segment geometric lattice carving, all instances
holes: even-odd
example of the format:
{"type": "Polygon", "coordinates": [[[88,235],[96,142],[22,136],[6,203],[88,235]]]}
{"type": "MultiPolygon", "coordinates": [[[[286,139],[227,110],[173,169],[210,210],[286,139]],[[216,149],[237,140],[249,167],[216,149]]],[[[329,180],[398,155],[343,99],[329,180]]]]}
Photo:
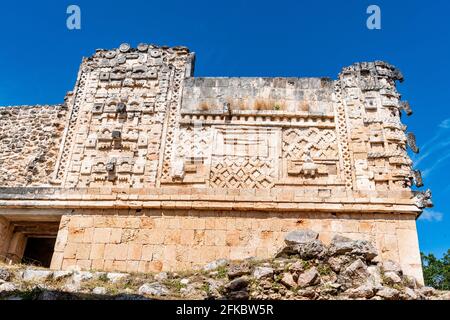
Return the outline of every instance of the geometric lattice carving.
{"type": "Polygon", "coordinates": [[[211,144],[210,142],[211,138],[211,131],[206,127],[197,127],[189,126],[181,128],[178,135],[178,139],[176,147],[177,153],[176,151],[177,157],[184,158],[203,158],[210,155],[209,151],[211,144]]]}
{"type": "Polygon", "coordinates": [[[340,157],[342,160],[342,172],[344,181],[347,189],[353,189],[352,159],[351,158],[348,140],[349,138],[347,123],[347,118],[346,107],[342,99],[342,90],[340,85],[335,85],[335,93],[337,101],[336,106],[336,125],[337,139],[340,153],[340,157]]]}
{"type": "Polygon", "coordinates": [[[336,159],[338,158],[338,153],[335,133],[334,130],[329,129],[309,128],[302,128],[300,129],[288,129],[283,131],[283,156],[287,159],[302,159],[306,152],[309,151],[312,158],[321,160],[336,159]]]}
{"type": "Polygon", "coordinates": [[[214,159],[211,168],[210,182],[211,187],[226,188],[272,188],[276,176],[275,173],[273,160],[256,157],[245,157],[225,156],[227,157],[214,159]]]}
{"type": "Polygon", "coordinates": [[[185,70],[180,68],[176,68],[172,72],[171,79],[173,79],[173,83],[171,83],[172,91],[172,96],[168,107],[168,111],[166,115],[167,119],[167,126],[165,135],[163,138],[166,142],[164,149],[163,161],[160,176],[161,182],[166,182],[171,181],[171,165],[173,158],[173,145],[175,136],[178,129],[179,117],[180,101],[180,92],[181,82],[184,76],[185,70]]]}
{"type": "Polygon", "coordinates": [[[81,105],[85,98],[85,87],[87,76],[87,71],[82,69],[81,72],[78,86],[76,91],[66,134],[63,142],[64,146],[62,149],[62,153],[59,160],[59,164],[56,169],[56,173],[55,178],[60,181],[62,181],[67,173],[67,169],[69,164],[72,147],[74,140],[76,126],[81,105]]]}

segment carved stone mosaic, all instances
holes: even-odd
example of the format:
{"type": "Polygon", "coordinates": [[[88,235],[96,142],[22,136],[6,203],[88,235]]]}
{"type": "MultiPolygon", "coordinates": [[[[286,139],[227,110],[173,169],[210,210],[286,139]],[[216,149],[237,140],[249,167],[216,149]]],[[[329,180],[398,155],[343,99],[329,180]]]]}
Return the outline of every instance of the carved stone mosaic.
{"type": "Polygon", "coordinates": [[[178,94],[180,83],[184,76],[191,57],[185,48],[160,48],[143,44],[136,50],[125,44],[115,50],[98,50],[96,55],[84,61],[71,106],[71,114],[67,131],[64,137],[64,147],[58,166],[56,180],[68,187],[87,187],[118,186],[139,187],[155,185],[157,180],[161,144],[162,140],[166,142],[166,150],[170,150],[173,130],[176,125],[174,118],[179,107],[178,94]],[[167,121],[169,125],[165,131],[167,139],[163,138],[164,125],[167,121]],[[168,111],[171,115],[166,119],[168,111]]]}
{"type": "Polygon", "coordinates": [[[211,187],[228,188],[269,188],[273,187],[274,180],[276,179],[273,160],[256,157],[240,157],[226,156],[222,158],[213,158],[211,166],[211,172],[210,183],[211,187]]]}
{"type": "Polygon", "coordinates": [[[174,162],[180,170],[175,170],[179,172],[172,172],[172,177],[176,176],[175,181],[182,179],[183,183],[205,183],[208,178],[211,158],[212,131],[210,127],[206,127],[201,125],[197,126],[184,126],[179,129],[177,139],[174,145],[176,148],[176,153],[174,162]]]}
{"type": "Polygon", "coordinates": [[[164,151],[162,161],[162,167],[160,173],[160,178],[161,182],[172,182],[171,168],[176,159],[174,151],[176,147],[174,143],[178,130],[178,125],[180,105],[180,98],[181,82],[184,77],[184,70],[179,69],[174,71],[174,79],[172,95],[169,103],[166,122],[165,135],[165,140],[164,151]]]}
{"type": "Polygon", "coordinates": [[[423,186],[420,171],[414,168],[407,154],[407,146],[414,152],[419,152],[414,133],[406,133],[406,126],[399,120],[402,110],[408,115],[413,112],[408,102],[402,100],[395,83],[404,79],[396,68],[383,62],[358,63],[343,69],[336,81],[326,78],[192,78],[194,56],[184,47],[168,48],[145,44],[132,48],[126,43],[117,49],[105,50],[101,49],[82,63],[74,91],[66,96],[67,121],[64,130],[59,131],[59,150],[52,163],[53,174],[48,174],[47,182],[59,187],[118,187],[141,188],[168,185],[193,185],[205,188],[274,188],[310,186],[328,186],[340,190],[410,190],[412,185],[423,186]]]}
{"type": "Polygon", "coordinates": [[[342,91],[339,104],[344,105],[348,116],[348,125],[350,132],[350,146],[354,160],[354,171],[356,188],[363,190],[403,190],[409,188],[412,174],[411,162],[406,152],[406,141],[413,151],[418,151],[413,134],[408,134],[408,140],[404,132],[406,128],[400,121],[401,110],[405,110],[408,115],[412,113],[409,104],[399,101],[401,95],[397,92],[395,81],[403,79],[401,73],[391,65],[383,62],[374,62],[370,63],[360,63],[343,69],[339,77],[342,91]]]}
{"type": "Polygon", "coordinates": [[[332,176],[336,183],[338,179],[339,158],[337,141],[335,131],[331,129],[323,129],[312,127],[313,128],[291,129],[287,129],[283,130],[283,160],[286,164],[287,172],[287,177],[285,181],[295,184],[296,182],[305,184],[305,182],[312,184],[323,182],[323,178],[329,178],[332,176]]]}
{"type": "Polygon", "coordinates": [[[223,258],[262,257],[277,247],[267,245],[268,240],[278,242],[287,231],[311,224],[330,240],[333,235],[375,239],[384,259],[393,259],[404,264],[410,274],[422,275],[414,222],[422,210],[432,206],[431,191],[412,191],[413,185],[420,187],[424,185],[420,171],[414,167],[406,151],[420,152],[415,137],[400,120],[401,113],[412,114],[411,105],[402,99],[396,84],[404,78],[396,68],[384,62],[364,62],[345,67],[335,80],[327,78],[213,78],[193,77],[194,54],[184,47],[160,47],[143,43],[134,48],[125,43],[112,50],[99,49],[93,56],[83,60],[74,90],[67,94],[64,105],[0,108],[0,242],[0,255],[18,252],[25,236],[16,234],[9,219],[30,219],[30,224],[48,218],[54,225],[61,218],[60,230],[49,229],[52,237],[58,234],[52,265],[58,268],[69,269],[75,266],[83,269],[141,271],[180,270],[188,265],[223,258]],[[250,241],[243,246],[242,239],[250,241]]]}
{"type": "Polygon", "coordinates": [[[243,127],[234,129],[225,127],[216,127],[214,134],[214,141],[212,153],[210,183],[210,187],[247,188],[271,188],[276,180],[278,175],[279,142],[280,131],[276,129],[243,127]]]}

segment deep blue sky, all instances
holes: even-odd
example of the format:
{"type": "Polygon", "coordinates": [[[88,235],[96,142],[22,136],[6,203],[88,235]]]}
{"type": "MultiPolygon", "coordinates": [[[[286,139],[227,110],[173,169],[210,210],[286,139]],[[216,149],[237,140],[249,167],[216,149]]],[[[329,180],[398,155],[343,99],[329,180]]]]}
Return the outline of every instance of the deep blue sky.
{"type": "Polygon", "coordinates": [[[331,1],[282,1],[191,1],[187,0],[157,1],[75,1],[2,1],[0,5],[0,105],[35,104],[52,104],[62,102],[65,92],[72,89],[82,56],[89,56],[98,48],[113,48],[126,41],[135,46],[140,42],[154,43],[160,45],[185,45],[197,54],[195,76],[328,76],[334,78],[342,67],[357,61],[385,60],[400,68],[407,80],[398,87],[405,99],[409,100],[414,110],[414,115],[404,119],[410,130],[415,132],[422,150],[418,156],[414,156],[416,166],[424,172],[425,186],[432,189],[435,208],[428,210],[418,222],[420,246],[423,251],[440,255],[450,247],[450,182],[450,23],[449,18],[450,0],[413,1],[365,1],[361,0],[331,1]],[[66,27],[66,7],[71,4],[79,5],[82,13],[81,30],[70,31],[66,27]],[[366,25],[366,9],[372,3],[381,7],[382,30],[367,30],[366,25]]]}

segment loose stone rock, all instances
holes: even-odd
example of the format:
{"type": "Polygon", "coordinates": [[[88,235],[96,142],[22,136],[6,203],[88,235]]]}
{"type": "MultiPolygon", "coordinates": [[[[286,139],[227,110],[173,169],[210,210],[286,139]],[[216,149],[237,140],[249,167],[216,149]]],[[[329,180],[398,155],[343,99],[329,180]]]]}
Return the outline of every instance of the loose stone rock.
{"type": "Polygon", "coordinates": [[[44,281],[51,277],[52,276],[52,272],[51,271],[43,270],[38,270],[28,269],[24,271],[22,275],[22,279],[25,281],[44,281]]]}
{"type": "Polygon", "coordinates": [[[0,284],[0,293],[3,292],[12,292],[17,290],[17,286],[12,283],[6,282],[2,284],[0,284]]]}
{"type": "Polygon", "coordinates": [[[167,272],[159,272],[161,273],[157,273],[154,277],[156,281],[164,281],[168,279],[168,275],[167,272]]]}
{"type": "Polygon", "coordinates": [[[250,274],[251,272],[251,268],[248,264],[244,263],[245,264],[241,264],[231,265],[228,270],[228,277],[231,279],[245,275],[250,274]]]}
{"type": "Polygon", "coordinates": [[[169,294],[169,291],[166,286],[163,285],[159,283],[147,283],[143,285],[138,289],[139,294],[143,294],[157,296],[164,296],[169,294]]]}
{"type": "Polygon", "coordinates": [[[257,279],[259,279],[267,277],[272,277],[274,272],[274,269],[269,267],[256,267],[253,273],[253,276],[257,279]]]}
{"type": "Polygon", "coordinates": [[[0,280],[7,281],[11,278],[11,274],[8,270],[1,268],[0,269],[0,280]]]}
{"type": "Polygon", "coordinates": [[[72,271],[54,271],[53,274],[53,278],[54,280],[58,280],[70,277],[73,273],[72,271]]]}
{"type": "Polygon", "coordinates": [[[204,271],[211,271],[216,269],[220,267],[226,266],[228,264],[228,260],[224,259],[220,259],[213,261],[205,265],[203,268],[204,271]]]}
{"type": "Polygon", "coordinates": [[[285,242],[288,246],[292,246],[294,245],[307,243],[315,240],[318,239],[319,234],[318,233],[311,230],[297,230],[295,231],[289,232],[285,237],[285,242]]]}
{"type": "Polygon", "coordinates": [[[369,275],[367,282],[374,286],[375,287],[381,287],[382,285],[382,280],[381,273],[378,267],[376,266],[368,266],[367,269],[367,271],[369,275]]]}
{"type": "Polygon", "coordinates": [[[320,240],[314,240],[312,241],[307,243],[294,245],[292,248],[296,253],[298,253],[300,258],[305,259],[321,258],[326,254],[326,250],[325,247],[320,240]]]}
{"type": "Polygon", "coordinates": [[[93,277],[94,277],[92,273],[88,271],[78,271],[80,272],[75,272],[72,277],[73,284],[74,283],[80,283],[83,281],[87,281],[93,279],[93,277]]]}
{"type": "Polygon", "coordinates": [[[331,269],[335,272],[339,272],[343,263],[343,258],[340,256],[336,256],[338,257],[330,257],[327,261],[330,266],[331,269]]]}
{"type": "Polygon", "coordinates": [[[226,285],[226,289],[229,291],[238,291],[243,289],[247,287],[248,285],[248,279],[245,277],[241,277],[233,280],[226,285]]]}
{"type": "Polygon", "coordinates": [[[101,295],[105,295],[107,292],[106,288],[102,287],[95,287],[92,292],[95,294],[101,295]]]}
{"type": "Polygon", "coordinates": [[[110,282],[114,283],[118,283],[116,282],[122,281],[129,277],[129,274],[123,273],[109,273],[107,274],[107,278],[110,282]]]}
{"type": "Polygon", "coordinates": [[[332,240],[328,249],[329,254],[333,256],[334,255],[352,254],[362,256],[368,261],[372,260],[377,256],[377,252],[375,248],[367,241],[363,240],[353,240],[343,236],[335,235],[332,240]]]}
{"type": "Polygon", "coordinates": [[[417,300],[418,299],[418,295],[415,293],[413,289],[406,287],[404,290],[405,295],[410,299],[415,300],[417,300]]]}
{"type": "Polygon", "coordinates": [[[248,291],[244,290],[239,290],[241,291],[234,291],[229,293],[227,297],[228,299],[233,300],[247,300],[249,299],[249,295],[248,291]]]}
{"type": "Polygon", "coordinates": [[[399,275],[401,272],[401,268],[398,263],[395,262],[391,260],[381,261],[381,268],[385,273],[388,272],[393,272],[399,275]]]}
{"type": "Polygon", "coordinates": [[[349,286],[357,286],[363,284],[367,279],[369,275],[366,264],[360,259],[358,259],[352,263],[340,273],[339,278],[339,282],[344,284],[348,287],[349,286]]]}
{"type": "Polygon", "coordinates": [[[420,293],[425,296],[430,296],[434,294],[435,293],[435,289],[431,287],[425,286],[421,288],[417,291],[420,293]]]}
{"type": "Polygon", "coordinates": [[[365,284],[356,288],[350,289],[348,289],[345,293],[351,298],[365,298],[369,299],[375,295],[374,290],[375,292],[374,287],[370,284],[365,284]]]}
{"type": "Polygon", "coordinates": [[[290,265],[289,267],[289,271],[294,273],[298,273],[304,271],[304,267],[302,261],[296,261],[296,262],[290,265]]]}
{"type": "Polygon", "coordinates": [[[383,287],[382,289],[377,292],[377,296],[387,300],[393,300],[397,299],[399,295],[399,291],[395,289],[387,287],[383,287]]]}
{"type": "Polygon", "coordinates": [[[282,248],[276,256],[278,257],[287,256],[298,254],[300,258],[307,259],[311,259],[316,257],[321,258],[326,252],[326,248],[318,238],[318,233],[314,231],[310,230],[297,230],[288,233],[285,237],[285,242],[287,245],[286,247],[282,248]]]}
{"type": "Polygon", "coordinates": [[[384,275],[386,282],[392,284],[401,283],[402,281],[402,280],[398,274],[394,272],[390,271],[391,272],[385,272],[384,275]]]}
{"type": "Polygon", "coordinates": [[[208,279],[204,282],[207,284],[208,294],[213,297],[219,297],[220,295],[220,289],[223,285],[223,282],[220,280],[212,279],[208,279]]]}
{"type": "Polygon", "coordinates": [[[299,275],[297,282],[298,286],[302,288],[304,287],[311,286],[316,284],[321,281],[320,280],[319,274],[315,266],[311,268],[305,272],[299,275]]]}
{"type": "Polygon", "coordinates": [[[297,284],[294,279],[292,274],[288,272],[285,272],[282,277],[280,281],[280,282],[288,288],[293,288],[297,286],[297,284]]]}

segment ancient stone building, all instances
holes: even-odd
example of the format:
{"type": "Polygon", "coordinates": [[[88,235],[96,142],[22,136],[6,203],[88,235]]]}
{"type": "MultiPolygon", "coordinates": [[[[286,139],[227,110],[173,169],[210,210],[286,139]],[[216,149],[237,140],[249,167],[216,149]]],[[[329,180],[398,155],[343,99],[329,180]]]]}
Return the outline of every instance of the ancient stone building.
{"type": "Polygon", "coordinates": [[[399,262],[406,273],[422,279],[422,275],[415,221],[423,208],[431,205],[430,193],[410,190],[413,184],[421,185],[420,172],[413,170],[406,146],[417,152],[414,135],[405,133],[406,127],[400,121],[402,110],[409,115],[411,111],[396,89],[396,81],[402,81],[402,75],[395,67],[383,62],[357,63],[342,70],[336,80],[325,78],[198,78],[193,76],[194,54],[184,47],[163,47],[141,44],[135,49],[124,43],[117,50],[100,50],[82,62],[74,90],[68,93],[63,105],[0,107],[0,255],[9,261],[36,260],[51,266],[56,269],[72,268],[142,272],[187,269],[220,258],[239,259],[253,256],[264,258],[274,254],[280,246],[286,233],[292,230],[306,228],[318,231],[325,244],[336,234],[372,241],[377,247],[380,259],[391,259],[399,262]]]}

